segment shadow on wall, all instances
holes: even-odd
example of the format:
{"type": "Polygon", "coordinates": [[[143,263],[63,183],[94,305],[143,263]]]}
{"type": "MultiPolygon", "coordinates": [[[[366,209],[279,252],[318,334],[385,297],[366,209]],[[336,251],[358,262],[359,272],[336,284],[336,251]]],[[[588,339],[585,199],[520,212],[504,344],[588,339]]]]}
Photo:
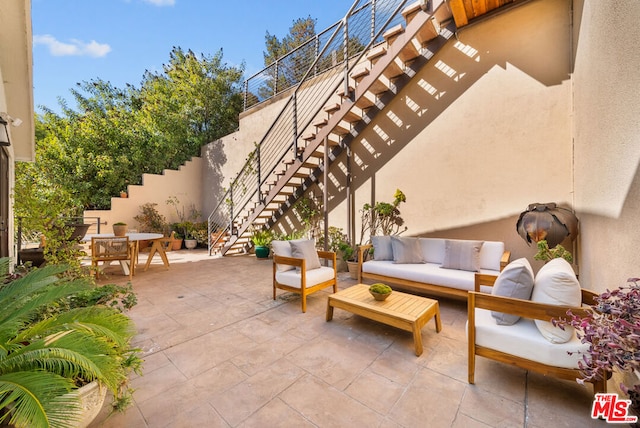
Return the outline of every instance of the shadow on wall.
{"type": "Polygon", "coordinates": [[[203,176],[203,203],[203,215],[207,215],[213,210],[224,194],[223,184],[224,176],[222,170],[227,161],[227,157],[224,151],[224,142],[221,140],[217,140],[203,147],[202,156],[206,163],[206,167],[203,176]]]}
{"type": "MultiPolygon", "coordinates": [[[[557,45],[557,40],[566,40],[566,27],[558,26],[550,31],[546,18],[548,13],[558,13],[559,6],[554,6],[552,1],[532,4],[525,4],[501,17],[495,18],[490,31],[482,28],[482,24],[464,29],[423,66],[418,64],[412,66],[419,71],[396,96],[386,95],[392,99],[384,110],[377,112],[371,124],[350,143],[353,153],[351,164],[353,191],[368,182],[375,186],[375,175],[395,156],[410,143],[417,144],[431,144],[440,151],[452,151],[456,127],[475,126],[471,123],[451,123],[451,140],[445,141],[435,140],[416,141],[416,137],[428,127],[493,68],[497,66],[506,69],[509,63],[546,86],[560,85],[569,78],[570,64],[562,49],[553,49],[544,61],[540,61],[540,54],[549,51],[548,47],[557,45]],[[555,67],[545,67],[547,60],[554,62],[555,67]]],[[[327,189],[329,194],[329,211],[335,208],[346,199],[347,166],[346,153],[342,152],[331,165],[327,189]]],[[[489,147],[477,147],[478,152],[486,157],[489,147]]],[[[478,163],[473,166],[482,175],[484,166],[478,163]]],[[[488,105],[479,105],[478,109],[485,109],[488,105]]]]}

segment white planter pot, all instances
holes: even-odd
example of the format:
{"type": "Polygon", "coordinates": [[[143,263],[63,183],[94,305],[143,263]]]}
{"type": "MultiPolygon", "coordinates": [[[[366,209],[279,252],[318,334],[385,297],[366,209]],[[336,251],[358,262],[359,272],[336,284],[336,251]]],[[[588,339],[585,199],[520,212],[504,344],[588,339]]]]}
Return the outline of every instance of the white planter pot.
{"type": "Polygon", "coordinates": [[[79,418],[72,426],[78,428],[86,428],[97,416],[100,412],[104,403],[107,391],[107,388],[98,384],[98,382],[94,381],[76,390],[76,393],[80,395],[81,405],[81,412],[79,418]]]}
{"type": "Polygon", "coordinates": [[[192,249],[196,248],[197,244],[197,240],[193,239],[185,239],[184,242],[186,248],[188,249],[192,249]]]}

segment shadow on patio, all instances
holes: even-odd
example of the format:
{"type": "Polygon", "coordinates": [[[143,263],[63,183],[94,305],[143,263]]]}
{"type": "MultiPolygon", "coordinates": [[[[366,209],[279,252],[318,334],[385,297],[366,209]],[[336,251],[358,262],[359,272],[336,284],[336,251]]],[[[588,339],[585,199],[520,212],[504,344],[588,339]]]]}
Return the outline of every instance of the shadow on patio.
{"type": "MultiPolygon", "coordinates": [[[[365,319],[337,309],[332,322],[324,321],[328,290],[309,296],[307,314],[300,312],[299,296],[279,291],[277,301],[272,300],[271,261],[260,261],[251,256],[211,258],[203,251],[170,252],[171,268],[165,271],[158,257],[147,272],[138,271],[132,281],[140,303],[129,312],[139,329],[135,345],[142,349],[145,362],[142,376],[133,379],[135,404],[126,413],[107,416],[108,404],[91,427],[269,427],[273,426],[310,427],[545,427],[606,426],[605,422],[591,419],[591,388],[534,374],[481,358],[477,358],[476,385],[467,384],[466,305],[462,302],[440,299],[443,330],[437,334],[432,320],[422,330],[425,352],[419,357],[415,357],[412,334],[365,319]]],[[[126,283],[127,278],[117,271],[100,282],[126,283]]],[[[355,284],[345,272],[339,275],[339,289],[355,284]]]]}

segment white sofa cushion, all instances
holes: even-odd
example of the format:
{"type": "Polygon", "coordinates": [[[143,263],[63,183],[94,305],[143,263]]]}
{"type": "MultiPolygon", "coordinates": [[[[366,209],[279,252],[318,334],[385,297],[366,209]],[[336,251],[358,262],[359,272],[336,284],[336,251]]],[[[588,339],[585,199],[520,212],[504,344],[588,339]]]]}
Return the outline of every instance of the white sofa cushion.
{"type": "Polygon", "coordinates": [[[371,236],[371,239],[374,250],[373,256],[375,260],[394,260],[391,240],[391,236],[384,235],[382,236],[371,236]]]}
{"type": "MultiPolygon", "coordinates": [[[[484,241],[480,253],[480,268],[489,270],[500,271],[500,263],[505,250],[505,246],[503,242],[495,241],[484,241]]],[[[420,245],[422,250],[423,258],[425,262],[430,263],[442,264],[445,256],[445,243],[446,239],[440,238],[419,238],[420,245]]]]}
{"type": "MultiPolygon", "coordinates": [[[[321,266],[320,268],[306,271],[306,286],[309,287],[327,281],[334,279],[334,272],[333,268],[321,266]]],[[[276,272],[276,281],[281,284],[297,288],[301,288],[301,272],[294,270],[288,270],[290,271],[276,272]]]]}
{"type": "MultiPolygon", "coordinates": [[[[290,241],[292,257],[297,258],[303,258],[305,261],[305,269],[308,271],[320,268],[321,266],[315,245],[315,241],[307,239],[299,239],[290,241]]],[[[296,270],[301,270],[297,266],[296,270]]]]}
{"type": "Polygon", "coordinates": [[[500,265],[503,255],[505,251],[505,246],[504,242],[494,241],[485,241],[480,251],[480,269],[486,269],[500,271],[501,266],[500,265]]]}
{"type": "MultiPolygon", "coordinates": [[[[580,286],[572,267],[567,261],[561,258],[555,258],[546,263],[539,271],[535,278],[531,300],[536,302],[555,305],[564,305],[577,307],[581,305],[581,291],[580,286]]],[[[563,343],[569,341],[574,334],[573,327],[568,326],[563,329],[553,326],[552,322],[536,320],[536,325],[544,337],[552,343],[563,343]]]]}
{"type": "MultiPolygon", "coordinates": [[[[285,241],[273,240],[271,243],[271,248],[274,254],[279,256],[286,257],[292,257],[291,248],[289,241],[285,241]]],[[[286,271],[295,269],[295,266],[280,264],[276,264],[277,271],[286,271]]]]}
{"type": "Polygon", "coordinates": [[[445,251],[445,239],[437,238],[418,238],[421,246],[424,262],[429,263],[442,264],[444,259],[445,251]]]}
{"type": "MultiPolygon", "coordinates": [[[[534,274],[531,266],[529,262],[526,258],[521,258],[510,262],[499,275],[495,282],[492,292],[493,295],[526,300],[530,300],[534,284],[534,274]]],[[[498,325],[511,325],[517,322],[520,318],[519,316],[495,311],[490,312],[498,325]]]]}
{"type": "Polygon", "coordinates": [[[513,325],[509,326],[497,325],[489,310],[475,308],[476,344],[482,346],[553,366],[567,368],[578,368],[578,361],[584,356],[579,352],[587,352],[589,345],[581,343],[572,330],[569,341],[559,344],[551,343],[542,336],[533,321],[528,319],[521,319],[513,325]]]}
{"type": "MultiPolygon", "coordinates": [[[[363,263],[362,268],[364,273],[375,274],[408,280],[470,291],[475,289],[475,272],[447,269],[441,269],[439,264],[432,263],[416,264],[399,264],[389,261],[378,261],[374,260],[363,263]]],[[[497,276],[499,272],[495,271],[481,269],[480,273],[484,273],[497,276]]],[[[491,293],[491,288],[483,285],[480,290],[487,293],[491,293]]]]}
{"type": "MultiPolygon", "coordinates": [[[[397,264],[420,264],[424,263],[420,244],[418,238],[410,237],[401,237],[391,236],[391,243],[393,251],[393,261],[397,264]]],[[[375,251],[374,256],[375,258],[375,251]]]]}
{"type": "Polygon", "coordinates": [[[445,240],[445,256],[441,267],[447,269],[456,269],[475,272],[478,272],[480,268],[480,251],[485,241],[457,240],[445,240]]]}

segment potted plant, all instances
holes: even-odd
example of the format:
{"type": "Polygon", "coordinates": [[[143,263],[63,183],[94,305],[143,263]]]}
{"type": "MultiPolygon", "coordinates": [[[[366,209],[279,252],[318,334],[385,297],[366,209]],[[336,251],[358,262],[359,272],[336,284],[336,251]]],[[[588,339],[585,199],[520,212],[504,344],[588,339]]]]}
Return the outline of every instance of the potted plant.
{"type": "Polygon", "coordinates": [[[571,263],[573,262],[573,258],[571,253],[565,249],[562,245],[558,244],[554,248],[550,249],[548,244],[546,240],[540,240],[537,243],[538,252],[534,255],[534,259],[544,261],[545,263],[555,258],[562,258],[571,263]]]}
{"type": "Polygon", "coordinates": [[[183,241],[183,236],[175,230],[174,229],[173,236],[173,237],[171,249],[175,251],[181,250],[183,241]]]}
{"type": "Polygon", "coordinates": [[[268,258],[270,250],[269,245],[273,239],[273,235],[271,231],[267,229],[255,229],[252,234],[251,239],[255,247],[255,253],[257,258],[262,259],[268,258]]]}
{"type": "Polygon", "coordinates": [[[357,255],[356,250],[352,245],[345,241],[340,244],[338,248],[339,250],[340,258],[347,264],[348,270],[352,279],[357,279],[358,269],[358,263],[356,259],[357,255]]]}
{"type": "Polygon", "coordinates": [[[200,213],[192,203],[188,215],[186,215],[184,206],[180,206],[180,200],[175,196],[171,196],[166,201],[167,204],[173,206],[179,221],[176,225],[177,228],[183,236],[186,249],[191,249],[196,248],[198,242],[194,234],[195,226],[194,222],[198,221],[200,217],[200,213]]]}
{"type": "Polygon", "coordinates": [[[123,222],[115,222],[117,223],[113,223],[112,228],[113,226],[113,232],[116,237],[122,237],[126,235],[127,231],[127,224],[123,222]]]}
{"type": "Polygon", "coordinates": [[[382,283],[375,283],[369,287],[369,293],[373,296],[375,300],[382,301],[386,299],[392,292],[392,288],[387,285],[382,283]]]}
{"type": "Polygon", "coordinates": [[[601,379],[605,373],[612,373],[617,370],[619,375],[626,378],[620,385],[621,392],[626,393],[631,401],[630,408],[636,415],[640,415],[640,384],[638,380],[638,374],[640,367],[640,278],[629,278],[625,286],[621,286],[612,291],[608,290],[596,297],[596,303],[585,317],[576,316],[568,312],[571,317],[568,321],[553,320],[555,325],[564,326],[569,325],[575,328],[578,338],[589,347],[583,359],[579,362],[579,366],[585,376],[578,381],[582,383],[586,381],[601,379]]]}
{"type": "MultiPolygon", "coordinates": [[[[0,376],[2,380],[0,422],[7,422],[13,426],[48,427],[80,420],[82,407],[78,392],[83,384],[97,382],[101,388],[111,390],[115,398],[114,403],[121,408],[131,401],[127,378],[131,370],[139,371],[141,360],[130,344],[135,332],[133,322],[117,308],[106,304],[105,296],[114,292],[92,287],[91,281],[86,277],[71,279],[66,273],[68,266],[51,264],[39,269],[29,270],[23,275],[9,275],[9,258],[0,259],[0,310],[3,315],[0,325],[0,345],[4,350],[0,355],[0,376]]],[[[126,297],[127,305],[136,303],[126,297]]]]}

